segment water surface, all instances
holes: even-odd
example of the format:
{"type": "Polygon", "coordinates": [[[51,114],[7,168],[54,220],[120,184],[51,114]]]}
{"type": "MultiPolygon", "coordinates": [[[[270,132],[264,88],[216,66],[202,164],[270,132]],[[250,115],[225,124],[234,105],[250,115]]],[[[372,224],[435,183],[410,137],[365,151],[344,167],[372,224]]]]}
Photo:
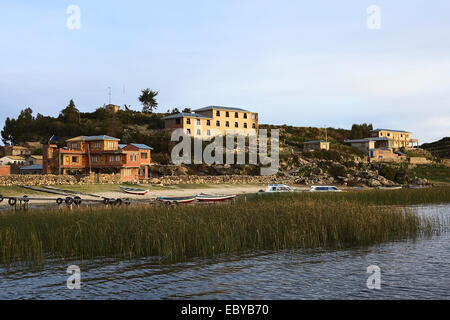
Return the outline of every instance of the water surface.
{"type": "MultiPolygon", "coordinates": [[[[450,235],[448,227],[439,235],[415,240],[399,241],[367,247],[333,251],[321,249],[274,252],[261,252],[247,255],[219,257],[212,259],[200,259],[188,262],[168,265],[160,265],[150,258],[127,261],[115,261],[111,259],[101,259],[84,262],[72,262],[68,263],[50,262],[40,269],[17,267],[10,269],[0,268],[0,299],[450,299],[450,235]],[[65,271],[70,264],[79,264],[81,269],[81,290],[67,290],[66,281],[69,276],[65,271]],[[369,265],[378,265],[381,269],[381,290],[369,290],[366,285],[368,275],[365,271],[369,265]]],[[[440,218],[445,221],[450,220],[450,204],[413,207],[417,213],[440,218]]]]}

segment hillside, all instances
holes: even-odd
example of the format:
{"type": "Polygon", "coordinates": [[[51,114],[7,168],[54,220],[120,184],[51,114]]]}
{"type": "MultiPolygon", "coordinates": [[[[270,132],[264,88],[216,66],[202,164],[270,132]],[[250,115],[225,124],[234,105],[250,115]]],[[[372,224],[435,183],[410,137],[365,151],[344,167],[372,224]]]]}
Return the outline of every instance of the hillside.
{"type": "Polygon", "coordinates": [[[445,137],[437,141],[430,143],[425,143],[420,146],[421,148],[426,150],[428,151],[435,156],[439,157],[440,158],[450,159],[450,137],[445,137]]]}

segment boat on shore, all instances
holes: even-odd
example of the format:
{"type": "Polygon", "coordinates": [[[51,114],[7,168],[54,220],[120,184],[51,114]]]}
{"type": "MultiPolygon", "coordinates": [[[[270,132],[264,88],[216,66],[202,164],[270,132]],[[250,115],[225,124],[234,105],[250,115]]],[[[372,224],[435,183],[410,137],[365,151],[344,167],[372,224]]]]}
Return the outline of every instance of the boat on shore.
{"type": "Polygon", "coordinates": [[[385,190],[397,190],[402,189],[402,186],[394,185],[392,186],[379,186],[378,189],[385,190]]]}
{"type": "Polygon", "coordinates": [[[217,195],[205,194],[201,193],[201,194],[195,196],[196,200],[200,202],[217,202],[230,200],[235,198],[236,196],[235,194],[229,195],[217,195]]]}
{"type": "Polygon", "coordinates": [[[157,201],[168,204],[174,204],[191,203],[195,200],[195,196],[181,197],[166,197],[158,196],[156,199],[157,201]]]}
{"type": "Polygon", "coordinates": [[[130,187],[120,186],[118,187],[124,192],[129,194],[140,195],[144,195],[148,193],[150,191],[147,189],[134,188],[130,187]]]}

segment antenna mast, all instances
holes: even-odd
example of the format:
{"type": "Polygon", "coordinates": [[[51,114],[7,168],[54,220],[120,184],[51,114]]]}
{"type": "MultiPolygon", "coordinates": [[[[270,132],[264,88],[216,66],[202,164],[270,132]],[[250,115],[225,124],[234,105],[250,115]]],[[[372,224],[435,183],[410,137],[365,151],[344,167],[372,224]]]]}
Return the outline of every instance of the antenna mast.
{"type": "Polygon", "coordinates": [[[108,87],[109,91],[109,104],[111,104],[111,87],[108,87]]]}

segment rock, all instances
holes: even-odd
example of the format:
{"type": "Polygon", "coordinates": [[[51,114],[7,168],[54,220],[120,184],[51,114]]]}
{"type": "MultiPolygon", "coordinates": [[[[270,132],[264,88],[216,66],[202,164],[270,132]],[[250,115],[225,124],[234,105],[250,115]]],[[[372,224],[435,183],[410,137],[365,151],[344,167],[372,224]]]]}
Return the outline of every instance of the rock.
{"type": "Polygon", "coordinates": [[[367,185],[370,187],[377,187],[382,185],[381,182],[373,178],[369,179],[368,178],[367,185]]]}

